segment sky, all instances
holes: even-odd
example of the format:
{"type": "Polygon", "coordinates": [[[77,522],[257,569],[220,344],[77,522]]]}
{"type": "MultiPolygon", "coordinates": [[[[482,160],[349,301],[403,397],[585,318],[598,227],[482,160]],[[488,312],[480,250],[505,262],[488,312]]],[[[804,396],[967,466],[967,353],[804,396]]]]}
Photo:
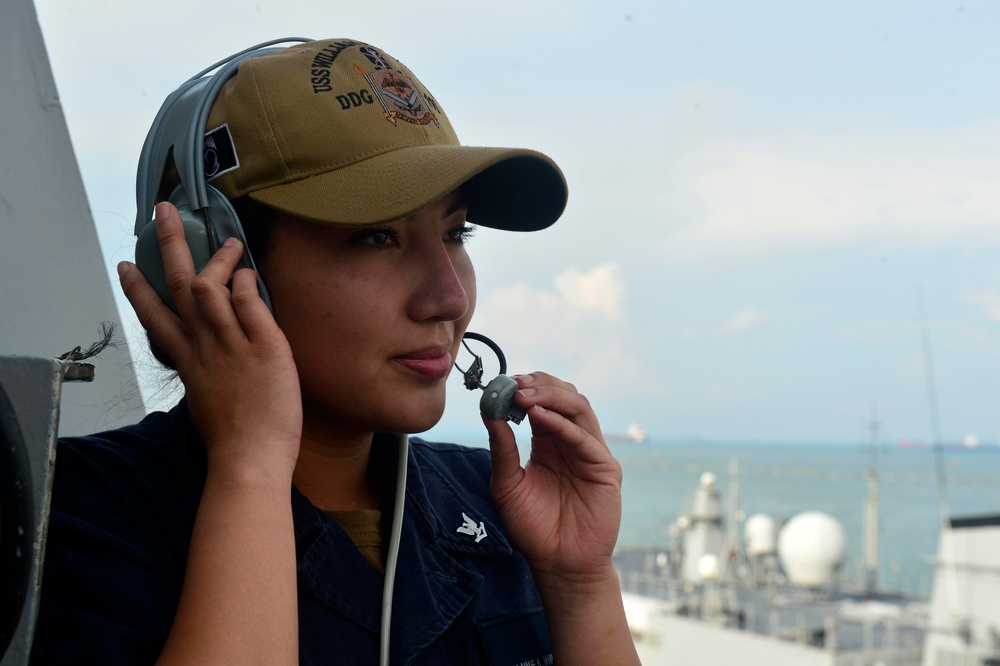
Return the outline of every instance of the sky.
{"type": "MultiPolygon", "coordinates": [[[[640,423],[652,439],[856,444],[869,441],[869,421],[878,420],[881,443],[964,439],[1000,443],[1000,167],[999,3],[992,2],[869,1],[815,2],[620,0],[470,2],[454,0],[365,3],[253,0],[147,2],[143,0],[35,0],[38,16],[107,267],[133,257],[134,181],[139,149],[161,101],[185,79],[237,50],[280,36],[349,37],[373,43],[404,62],[442,104],[464,144],[525,146],[546,152],[560,164],[570,185],[569,206],[555,227],[529,235],[481,229],[469,246],[479,279],[479,304],[470,329],[489,335],[504,349],[511,373],[544,370],[572,382],[590,399],[608,435],[640,423]]],[[[456,372],[445,416],[432,433],[443,438],[483,438],[474,394],[465,391],[456,372]]],[[[136,321],[119,293],[119,303],[149,408],[166,407],[175,397],[139,344],[136,321]]]]}

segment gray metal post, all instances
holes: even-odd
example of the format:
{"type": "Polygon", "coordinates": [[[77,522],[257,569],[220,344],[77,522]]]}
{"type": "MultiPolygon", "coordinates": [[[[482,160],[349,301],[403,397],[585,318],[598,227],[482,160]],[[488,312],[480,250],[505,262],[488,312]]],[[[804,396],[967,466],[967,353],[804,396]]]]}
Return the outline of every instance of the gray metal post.
{"type": "MultiPolygon", "coordinates": [[[[27,460],[31,490],[30,524],[17,526],[19,530],[25,530],[30,536],[31,552],[24,552],[22,556],[31,558],[27,592],[22,604],[19,623],[0,662],[0,666],[20,666],[28,663],[38,609],[43,567],[45,540],[54,467],[60,403],[63,383],[67,381],[93,381],[93,365],[44,358],[0,356],[0,390],[8,397],[13,413],[3,415],[15,421],[10,429],[18,431],[20,441],[10,443],[23,448],[27,460]]],[[[4,530],[12,528],[4,524],[4,530]]]]}

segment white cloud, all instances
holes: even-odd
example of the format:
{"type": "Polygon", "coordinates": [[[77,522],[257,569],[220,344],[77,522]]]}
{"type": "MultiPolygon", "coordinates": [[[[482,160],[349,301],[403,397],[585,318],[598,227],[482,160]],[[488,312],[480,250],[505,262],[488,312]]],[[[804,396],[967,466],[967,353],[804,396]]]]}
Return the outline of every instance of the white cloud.
{"type": "Polygon", "coordinates": [[[554,283],[560,299],[569,307],[570,313],[579,316],[599,316],[611,321],[616,321],[622,316],[621,307],[626,288],[619,276],[619,268],[617,264],[606,264],[597,267],[587,273],[581,273],[575,269],[571,268],[556,276],[554,283]]]}
{"type": "Polygon", "coordinates": [[[746,307],[736,312],[717,329],[717,334],[721,337],[732,337],[741,335],[752,329],[759,327],[766,321],[769,316],[769,312],[750,307],[746,307]]]}
{"type": "Polygon", "coordinates": [[[972,304],[980,306],[985,316],[994,321],[1000,322],[1000,292],[990,291],[977,292],[966,297],[966,301],[972,304]]]}
{"type": "Polygon", "coordinates": [[[617,264],[604,264],[587,271],[570,268],[554,277],[551,289],[534,289],[523,282],[496,289],[482,296],[471,329],[490,335],[504,349],[512,372],[543,370],[575,383],[593,397],[599,391],[643,390],[643,366],[633,342],[630,321],[625,312],[624,301],[627,289],[617,264]]]}
{"type": "Polygon", "coordinates": [[[668,177],[677,189],[675,204],[689,224],[666,241],[667,252],[677,257],[787,251],[846,243],[863,238],[890,240],[896,243],[931,243],[966,238],[1000,243],[1000,201],[995,194],[1000,182],[1000,133],[982,130],[960,134],[887,137],[798,135],[773,135],[752,140],[719,140],[684,156],[668,177]]]}

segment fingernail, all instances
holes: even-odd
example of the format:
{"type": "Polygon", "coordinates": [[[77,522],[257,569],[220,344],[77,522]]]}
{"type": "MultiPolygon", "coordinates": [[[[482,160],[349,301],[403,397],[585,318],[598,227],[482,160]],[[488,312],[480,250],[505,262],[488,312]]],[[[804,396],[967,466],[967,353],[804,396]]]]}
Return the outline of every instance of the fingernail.
{"type": "Polygon", "coordinates": [[[519,375],[515,375],[512,377],[516,380],[519,379],[526,383],[533,383],[534,379],[533,375],[529,374],[519,375]]]}
{"type": "Polygon", "coordinates": [[[120,278],[124,278],[124,276],[128,273],[130,269],[130,263],[123,261],[117,264],[117,271],[120,278]]]}
{"type": "Polygon", "coordinates": [[[159,202],[155,207],[154,220],[159,221],[165,219],[167,215],[166,202],[159,202]]]}
{"type": "Polygon", "coordinates": [[[226,239],[226,240],[223,244],[224,247],[230,247],[234,246],[238,242],[235,238],[231,237],[226,239]]]}
{"type": "Polygon", "coordinates": [[[537,391],[533,388],[525,388],[527,389],[522,389],[517,392],[524,396],[527,397],[534,395],[537,391]]]}
{"type": "Polygon", "coordinates": [[[545,408],[540,405],[535,405],[534,404],[533,409],[538,412],[544,412],[548,411],[545,408]]]}

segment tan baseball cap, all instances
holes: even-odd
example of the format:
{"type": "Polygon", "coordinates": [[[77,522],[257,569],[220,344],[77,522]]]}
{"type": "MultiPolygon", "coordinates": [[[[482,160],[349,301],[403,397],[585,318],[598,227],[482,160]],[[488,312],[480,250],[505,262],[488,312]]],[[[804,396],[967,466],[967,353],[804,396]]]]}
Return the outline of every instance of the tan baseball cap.
{"type": "Polygon", "coordinates": [[[384,223],[410,215],[461,186],[469,205],[469,221],[490,227],[527,231],[545,228],[555,222],[566,207],[567,187],[560,169],[548,156],[528,149],[462,146],[440,104],[406,67],[377,47],[349,39],[328,39],[297,45],[242,62],[236,75],[223,86],[210,112],[206,140],[206,178],[230,199],[246,196],[273,209],[320,223],[358,226],[384,223]]]}

